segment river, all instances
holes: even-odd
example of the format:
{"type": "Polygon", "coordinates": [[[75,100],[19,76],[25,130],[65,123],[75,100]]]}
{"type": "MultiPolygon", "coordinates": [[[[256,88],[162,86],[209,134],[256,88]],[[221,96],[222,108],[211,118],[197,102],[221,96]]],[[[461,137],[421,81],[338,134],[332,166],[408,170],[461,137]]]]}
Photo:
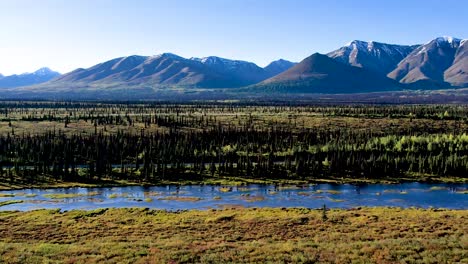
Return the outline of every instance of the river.
{"type": "Polygon", "coordinates": [[[226,187],[211,185],[194,185],[178,186],[174,185],[146,187],[137,186],[90,188],[26,189],[0,192],[0,204],[7,201],[18,202],[1,206],[0,210],[18,210],[23,211],[39,209],[53,209],[68,210],[79,209],[88,210],[101,208],[138,207],[144,207],[167,210],[210,209],[217,209],[229,207],[296,207],[319,208],[325,205],[330,208],[349,208],[365,206],[380,206],[433,208],[468,209],[468,184],[444,184],[414,183],[353,185],[349,184],[314,184],[302,186],[251,185],[226,187]]]}

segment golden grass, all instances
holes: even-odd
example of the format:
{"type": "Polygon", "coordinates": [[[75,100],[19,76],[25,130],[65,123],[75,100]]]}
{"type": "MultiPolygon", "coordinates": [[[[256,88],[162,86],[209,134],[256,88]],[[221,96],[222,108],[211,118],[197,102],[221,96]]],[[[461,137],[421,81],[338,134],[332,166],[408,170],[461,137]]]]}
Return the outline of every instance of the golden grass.
{"type": "Polygon", "coordinates": [[[222,187],[218,189],[220,190],[218,191],[223,192],[231,192],[232,191],[232,187],[222,187]]]}
{"type": "Polygon", "coordinates": [[[438,186],[434,186],[430,188],[431,191],[446,190],[447,190],[447,187],[438,186]]]}
{"type": "Polygon", "coordinates": [[[118,194],[112,193],[114,194],[111,194],[107,197],[113,199],[118,197],[118,194]]]}
{"type": "Polygon", "coordinates": [[[23,203],[23,200],[7,200],[9,201],[4,201],[0,202],[0,207],[3,206],[11,204],[22,203],[23,203]]]}
{"type": "Polygon", "coordinates": [[[237,209],[172,212],[132,208],[126,209],[103,209],[91,211],[78,211],[60,212],[56,210],[41,210],[26,212],[0,212],[0,254],[4,263],[283,263],[462,263],[468,262],[468,210],[434,210],[383,208],[367,208],[348,210],[328,210],[326,221],[322,220],[322,210],[296,209],[237,209]]]}

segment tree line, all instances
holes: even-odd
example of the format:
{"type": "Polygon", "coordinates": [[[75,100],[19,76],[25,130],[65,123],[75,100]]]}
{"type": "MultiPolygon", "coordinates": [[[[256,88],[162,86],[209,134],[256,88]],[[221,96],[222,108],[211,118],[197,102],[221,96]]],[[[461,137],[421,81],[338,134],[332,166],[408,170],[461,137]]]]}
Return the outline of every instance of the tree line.
{"type": "Polygon", "coordinates": [[[87,180],[108,178],[155,182],[162,180],[189,180],[211,175],[228,175],[258,178],[283,178],[306,179],[322,178],[332,176],[342,176],[358,178],[381,178],[420,174],[467,177],[468,173],[468,134],[383,135],[370,131],[339,129],[330,130],[318,129],[294,129],[281,127],[259,128],[246,126],[240,127],[230,127],[216,126],[208,128],[188,131],[179,129],[175,126],[170,126],[167,131],[149,133],[142,130],[140,134],[128,133],[122,130],[114,134],[106,134],[101,130],[94,133],[66,135],[59,131],[52,131],[39,135],[15,135],[9,134],[0,136],[0,176],[7,180],[16,177],[21,177],[28,181],[34,181],[45,175],[64,180],[87,180]]]}

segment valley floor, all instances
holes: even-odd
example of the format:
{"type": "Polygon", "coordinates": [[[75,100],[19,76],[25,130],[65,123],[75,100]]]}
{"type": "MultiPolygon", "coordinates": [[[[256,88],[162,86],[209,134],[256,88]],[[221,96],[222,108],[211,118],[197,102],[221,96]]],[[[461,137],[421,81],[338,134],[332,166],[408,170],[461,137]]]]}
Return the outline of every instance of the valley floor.
{"type": "Polygon", "coordinates": [[[468,210],[433,210],[386,208],[360,208],[348,210],[327,210],[291,209],[244,209],[240,208],[219,210],[169,212],[145,209],[105,209],[90,211],[75,211],[63,212],[48,210],[24,212],[0,212],[0,254],[4,263],[208,263],[283,263],[396,263],[468,263],[468,210]]]}

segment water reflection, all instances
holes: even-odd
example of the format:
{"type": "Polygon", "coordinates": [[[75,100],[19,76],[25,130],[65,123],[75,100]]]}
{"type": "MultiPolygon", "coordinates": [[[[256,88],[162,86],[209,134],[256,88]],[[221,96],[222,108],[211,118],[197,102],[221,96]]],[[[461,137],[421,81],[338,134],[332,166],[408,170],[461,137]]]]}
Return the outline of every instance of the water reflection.
{"type": "Polygon", "coordinates": [[[468,184],[439,184],[405,183],[391,185],[385,184],[361,185],[340,184],[314,184],[303,186],[290,185],[286,186],[268,185],[229,186],[195,185],[182,186],[174,185],[149,187],[140,186],[94,188],[31,189],[0,192],[0,202],[12,200],[23,202],[1,206],[0,210],[31,210],[41,208],[57,208],[62,210],[83,209],[94,209],[106,207],[145,207],[169,210],[221,208],[228,207],[297,207],[320,208],[325,204],[329,207],[336,208],[350,208],[360,206],[390,206],[407,207],[468,209],[468,201],[466,193],[468,184]]]}

